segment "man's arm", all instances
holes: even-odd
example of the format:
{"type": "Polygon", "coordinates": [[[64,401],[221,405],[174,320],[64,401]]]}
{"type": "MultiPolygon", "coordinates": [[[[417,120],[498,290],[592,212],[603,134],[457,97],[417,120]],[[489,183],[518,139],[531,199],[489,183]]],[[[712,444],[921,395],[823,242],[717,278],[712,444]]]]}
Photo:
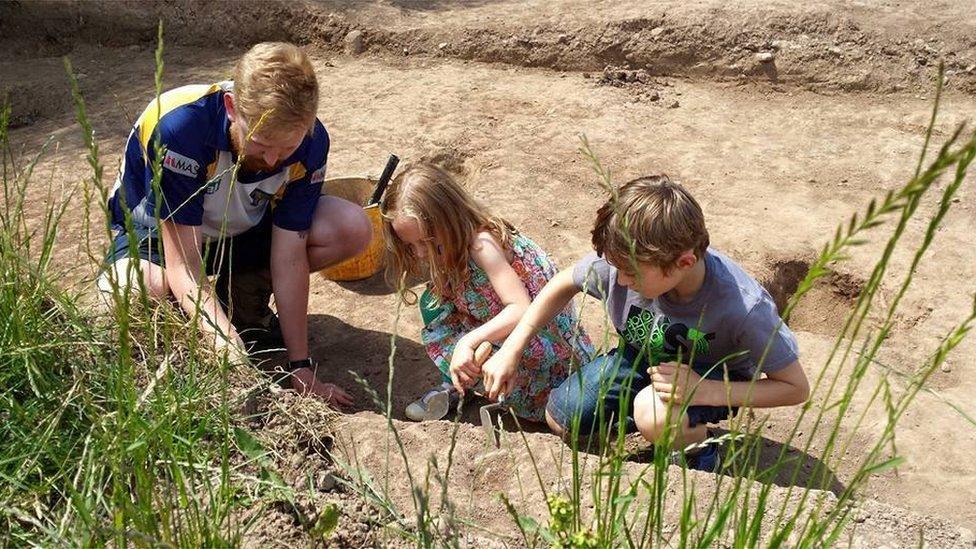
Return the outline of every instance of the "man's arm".
{"type": "MultiPolygon", "coordinates": [[[[307,320],[309,289],[309,267],[307,247],[307,231],[293,231],[274,226],[272,233],[271,260],[272,282],[277,310],[289,361],[299,361],[310,359],[307,320]]],[[[354,405],[354,399],[335,384],[318,382],[313,361],[312,366],[299,368],[292,372],[292,387],[303,394],[312,393],[320,396],[330,403],[345,406],[354,405]]]]}
{"type": "Polygon", "coordinates": [[[513,387],[514,375],[523,352],[537,332],[551,321],[559,312],[565,308],[579,291],[574,281],[573,267],[559,272],[546,285],[530,305],[521,319],[505,341],[500,350],[483,365],[484,384],[490,398],[495,401],[500,395],[508,395],[513,387]]]}
{"type": "Polygon", "coordinates": [[[204,272],[201,254],[202,244],[202,232],[199,226],[183,225],[170,221],[161,221],[165,266],[164,270],[168,285],[175,299],[188,314],[198,319],[203,332],[215,334],[217,348],[228,348],[235,360],[245,356],[243,343],[214,296],[204,272]]]}
{"type": "Polygon", "coordinates": [[[309,291],[309,268],[307,246],[308,231],[291,231],[275,226],[272,231],[271,266],[273,290],[283,336],[290,361],[309,359],[307,320],[309,291]]]}

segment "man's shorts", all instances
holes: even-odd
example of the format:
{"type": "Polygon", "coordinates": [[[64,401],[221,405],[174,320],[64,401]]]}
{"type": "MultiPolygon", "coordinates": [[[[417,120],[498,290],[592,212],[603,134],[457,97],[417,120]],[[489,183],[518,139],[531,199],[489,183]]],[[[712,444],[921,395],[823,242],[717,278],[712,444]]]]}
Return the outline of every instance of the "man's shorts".
{"type": "MultiPolygon", "coordinates": [[[[573,373],[558,387],[551,392],[547,404],[547,412],[559,425],[568,430],[572,424],[573,417],[578,414],[580,419],[579,434],[585,436],[599,433],[599,421],[624,421],[627,433],[637,432],[637,427],[634,418],[634,399],[638,392],[651,384],[651,380],[646,359],[637,360],[637,354],[629,345],[623,345],[623,349],[616,349],[604,355],[599,356],[573,373]],[[620,409],[626,398],[626,409],[620,409]]],[[[701,424],[715,424],[736,414],[738,407],[689,406],[686,410],[689,426],[694,427],[701,424]]],[[[724,378],[724,371],[720,368],[715,368],[705,377],[720,380],[724,378]]],[[[730,373],[730,380],[743,380],[741,376],[730,373]]],[[[617,422],[608,427],[615,430],[617,422]]]]}
{"type": "MultiPolygon", "coordinates": [[[[208,276],[229,272],[243,272],[270,267],[271,239],[272,227],[270,215],[265,215],[259,224],[240,234],[223,240],[206,242],[203,251],[208,276]]],[[[161,237],[150,234],[150,229],[142,226],[135,226],[133,235],[137,241],[135,256],[159,266],[165,266],[161,237]]],[[[131,258],[129,248],[129,235],[122,229],[116,227],[114,239],[106,257],[106,266],[112,265],[120,260],[131,258]]]]}

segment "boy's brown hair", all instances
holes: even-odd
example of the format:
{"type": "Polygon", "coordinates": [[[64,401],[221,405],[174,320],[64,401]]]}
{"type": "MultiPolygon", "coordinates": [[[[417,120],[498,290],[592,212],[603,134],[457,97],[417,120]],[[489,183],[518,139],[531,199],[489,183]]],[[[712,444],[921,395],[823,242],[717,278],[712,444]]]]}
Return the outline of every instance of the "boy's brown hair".
{"type": "Polygon", "coordinates": [[[691,249],[699,259],[703,258],[709,243],[709,237],[700,205],[682,186],[671,181],[666,174],[638,178],[623,184],[617,191],[598,211],[592,234],[592,244],[597,253],[619,268],[626,268],[634,261],[655,265],[668,274],[681,253],[691,249]]]}
{"type": "Polygon", "coordinates": [[[252,130],[265,113],[269,113],[262,124],[264,130],[271,131],[302,126],[311,129],[314,123],[318,102],[318,84],[311,62],[303,51],[295,45],[281,42],[265,42],[253,46],[237,63],[234,73],[234,95],[236,107],[252,130]]]}

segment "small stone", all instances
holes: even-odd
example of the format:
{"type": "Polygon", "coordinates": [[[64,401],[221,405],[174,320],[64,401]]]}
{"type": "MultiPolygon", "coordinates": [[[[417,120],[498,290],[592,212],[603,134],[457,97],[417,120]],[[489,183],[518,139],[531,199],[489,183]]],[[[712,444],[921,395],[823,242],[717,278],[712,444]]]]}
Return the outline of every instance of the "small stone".
{"type": "Polygon", "coordinates": [[[409,55],[410,52],[408,48],[403,48],[402,51],[403,55],[409,55]]]}
{"type": "Polygon", "coordinates": [[[940,366],[940,370],[945,373],[949,373],[953,370],[952,369],[951,365],[947,362],[942,362],[944,363],[940,366]]]}
{"type": "Polygon", "coordinates": [[[673,100],[666,106],[670,109],[674,109],[677,108],[681,105],[680,104],[677,100],[673,100]]]}
{"type": "Polygon", "coordinates": [[[834,46],[835,47],[831,47],[827,48],[827,51],[835,55],[840,56],[843,54],[843,50],[841,48],[834,46]]]}
{"type": "Polygon", "coordinates": [[[317,475],[316,482],[317,487],[322,491],[330,492],[336,488],[337,483],[333,474],[326,471],[322,471],[317,475]]]}
{"type": "Polygon", "coordinates": [[[648,93],[648,100],[654,102],[659,100],[660,99],[660,95],[658,91],[654,90],[653,90],[648,93]]]}
{"type": "Polygon", "coordinates": [[[654,28],[650,31],[651,36],[653,37],[657,37],[664,33],[666,29],[663,27],[659,26],[654,28]]]}
{"type": "Polygon", "coordinates": [[[756,58],[759,62],[764,63],[768,63],[773,62],[775,58],[775,54],[771,52],[761,52],[756,54],[756,58]]]}
{"type": "Polygon", "coordinates": [[[443,42],[438,45],[438,48],[442,50],[446,48],[448,45],[448,43],[447,42],[443,42]]]}
{"type": "Polygon", "coordinates": [[[564,44],[568,42],[570,37],[566,34],[559,34],[557,38],[558,43],[562,43],[564,44]]]}
{"type": "Polygon", "coordinates": [[[345,49],[346,52],[353,55],[358,55],[364,51],[364,47],[363,32],[359,30],[352,30],[344,37],[345,49]]]}

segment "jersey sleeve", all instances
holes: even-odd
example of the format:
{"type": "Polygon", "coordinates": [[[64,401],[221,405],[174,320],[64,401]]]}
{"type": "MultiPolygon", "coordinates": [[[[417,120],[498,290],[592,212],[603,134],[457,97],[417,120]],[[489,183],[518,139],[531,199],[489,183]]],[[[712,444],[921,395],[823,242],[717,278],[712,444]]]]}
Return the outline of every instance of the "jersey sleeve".
{"type": "Polygon", "coordinates": [[[305,231],[311,227],[316,206],[321,195],[330,143],[328,133],[317,119],[315,128],[308,144],[308,151],[303,162],[304,172],[299,178],[288,182],[283,196],[274,207],[272,220],[275,226],[290,231],[305,231]]]}
{"type": "MultiPolygon", "coordinates": [[[[152,166],[158,157],[156,143],[161,144],[162,149],[158,152],[162,154],[161,175],[158,190],[161,195],[159,203],[159,219],[172,221],[178,224],[197,226],[203,223],[204,199],[202,190],[205,178],[205,164],[202,147],[194,141],[200,139],[196,136],[181,135],[180,127],[162,123],[158,133],[149,143],[146,154],[149,163],[146,170],[147,183],[152,192],[148,195],[155,198],[157,189],[152,188],[152,166]]],[[[154,212],[157,204],[146,204],[154,212]]]]}

